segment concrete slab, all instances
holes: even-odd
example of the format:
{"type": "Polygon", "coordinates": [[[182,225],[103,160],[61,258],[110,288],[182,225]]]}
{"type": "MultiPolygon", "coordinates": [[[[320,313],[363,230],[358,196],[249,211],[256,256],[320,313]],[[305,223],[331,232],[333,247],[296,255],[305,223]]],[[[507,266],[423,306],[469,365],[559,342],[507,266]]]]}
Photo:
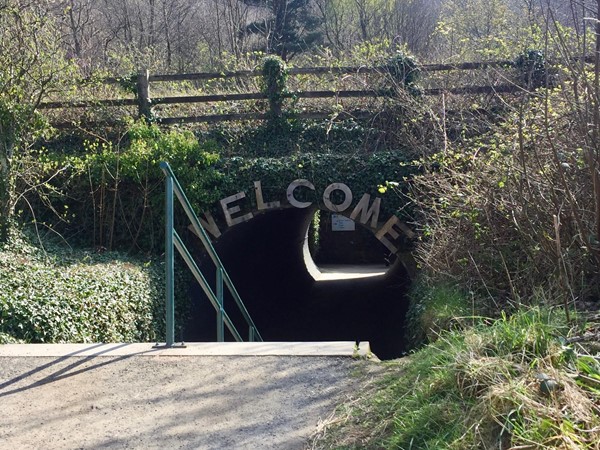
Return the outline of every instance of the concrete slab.
{"type": "Polygon", "coordinates": [[[360,349],[355,349],[355,343],[348,341],[336,341],[334,342],[259,342],[247,343],[227,342],[223,343],[203,342],[185,343],[185,347],[177,346],[168,348],[163,345],[157,347],[151,343],[47,344],[10,344],[0,345],[0,357],[93,357],[104,356],[108,357],[125,356],[247,356],[319,356],[364,357],[370,354],[369,342],[360,342],[360,349]]]}

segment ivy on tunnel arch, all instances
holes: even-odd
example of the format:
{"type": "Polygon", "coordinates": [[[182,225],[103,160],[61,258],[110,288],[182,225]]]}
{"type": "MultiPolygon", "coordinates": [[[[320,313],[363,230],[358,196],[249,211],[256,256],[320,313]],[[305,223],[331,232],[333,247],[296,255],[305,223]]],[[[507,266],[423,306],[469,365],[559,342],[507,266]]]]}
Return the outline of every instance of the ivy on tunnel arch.
{"type": "MultiPolygon", "coordinates": [[[[248,195],[254,191],[254,181],[260,181],[264,197],[270,200],[283,200],[288,186],[294,179],[308,179],[315,187],[315,191],[305,189],[297,192],[297,200],[314,202],[318,206],[322,206],[322,198],[323,190],[332,183],[344,183],[350,188],[354,196],[354,205],[364,193],[382,198],[381,215],[408,214],[406,199],[396,193],[403,191],[412,174],[417,173],[418,167],[409,162],[400,152],[381,152],[368,155],[348,155],[305,153],[276,158],[257,158],[235,157],[221,160],[217,168],[222,174],[220,190],[225,196],[244,191],[255,209],[257,205],[254,196],[248,195]],[[394,192],[382,193],[378,190],[379,186],[391,180],[397,180],[400,184],[394,192]]],[[[212,210],[217,210],[218,205],[212,205],[212,210]]]]}

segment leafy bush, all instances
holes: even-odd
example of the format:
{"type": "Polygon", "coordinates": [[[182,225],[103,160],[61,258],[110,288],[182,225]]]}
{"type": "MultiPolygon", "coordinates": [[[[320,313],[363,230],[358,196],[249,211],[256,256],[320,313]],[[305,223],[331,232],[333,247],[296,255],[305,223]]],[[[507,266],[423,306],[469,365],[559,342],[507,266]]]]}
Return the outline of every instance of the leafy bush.
{"type": "Polygon", "coordinates": [[[580,146],[574,115],[569,114],[568,96],[562,89],[556,89],[538,97],[530,97],[517,109],[508,113],[502,123],[493,124],[487,133],[452,143],[445,151],[422,159],[424,171],[413,179],[411,196],[419,213],[414,218],[422,233],[418,253],[421,265],[430,274],[473,291],[478,297],[501,306],[505,300],[515,303],[542,299],[535,293],[539,286],[544,286],[544,300],[551,303],[571,301],[576,298],[598,294],[591,279],[599,274],[596,253],[594,194],[584,151],[580,146]]]}
{"type": "Polygon", "coordinates": [[[162,266],[154,261],[145,261],[113,253],[94,253],[82,251],[73,252],[66,248],[49,245],[48,252],[29,243],[24,237],[13,233],[9,242],[0,249],[0,339],[4,342],[24,341],[30,342],[112,342],[151,341],[159,339],[164,335],[164,278],[162,266]]]}
{"type": "MultiPolygon", "coordinates": [[[[58,20],[43,10],[37,2],[25,3],[13,0],[6,0],[0,7],[0,241],[4,241],[8,236],[8,231],[18,197],[23,191],[17,190],[15,181],[21,175],[17,170],[13,170],[13,158],[26,151],[33,142],[48,130],[47,123],[36,110],[40,102],[48,97],[50,92],[58,90],[66,91],[79,79],[72,59],[66,58],[61,44],[58,20]]],[[[27,190],[35,190],[38,185],[28,185],[27,190]]]]}
{"type": "MultiPolygon", "coordinates": [[[[39,199],[28,200],[38,214],[33,218],[37,223],[44,222],[52,224],[52,228],[70,240],[82,245],[100,248],[140,251],[158,251],[164,247],[164,176],[159,167],[161,160],[171,164],[191,203],[198,209],[206,208],[222,197],[218,189],[219,173],[212,167],[218,158],[215,145],[208,141],[201,146],[192,133],[177,130],[163,131],[155,125],[149,125],[143,122],[137,122],[129,125],[126,133],[118,141],[97,139],[84,142],[84,148],[75,153],[40,151],[37,157],[22,161],[23,166],[31,166],[42,163],[52,171],[60,174],[44,185],[51,186],[52,195],[46,199],[47,209],[39,207],[39,199]],[[61,212],[60,222],[51,212],[61,212]]],[[[185,220],[178,216],[178,223],[185,220]]]]}

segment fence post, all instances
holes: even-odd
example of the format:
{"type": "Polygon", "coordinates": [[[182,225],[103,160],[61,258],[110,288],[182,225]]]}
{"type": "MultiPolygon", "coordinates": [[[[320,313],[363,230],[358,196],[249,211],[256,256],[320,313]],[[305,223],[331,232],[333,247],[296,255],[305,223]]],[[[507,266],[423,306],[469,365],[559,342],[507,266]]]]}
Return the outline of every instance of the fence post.
{"type": "Polygon", "coordinates": [[[263,89],[269,102],[270,112],[272,118],[278,119],[282,117],[283,113],[283,103],[287,93],[287,88],[286,84],[288,76],[288,72],[285,62],[280,58],[276,56],[268,56],[263,59],[262,65],[263,89]]]}
{"type": "Polygon", "coordinates": [[[137,83],[137,91],[138,105],[139,117],[148,120],[152,117],[151,104],[150,92],[149,83],[149,70],[145,69],[138,72],[137,83]]]}

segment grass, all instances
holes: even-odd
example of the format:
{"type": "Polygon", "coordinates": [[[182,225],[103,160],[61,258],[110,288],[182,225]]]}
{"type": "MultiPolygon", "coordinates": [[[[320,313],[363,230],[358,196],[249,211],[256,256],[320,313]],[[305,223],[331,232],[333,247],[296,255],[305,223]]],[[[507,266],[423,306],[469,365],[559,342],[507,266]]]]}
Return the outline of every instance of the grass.
{"type": "Polygon", "coordinates": [[[311,444],[314,449],[430,449],[434,450],[499,449],[600,449],[600,361],[580,347],[566,344],[566,338],[572,330],[564,321],[564,311],[531,308],[465,329],[442,333],[438,340],[405,358],[375,366],[369,363],[365,370],[363,388],[347,403],[339,407],[334,417],[323,425],[311,444]]]}
{"type": "Polygon", "coordinates": [[[439,284],[434,285],[422,278],[411,286],[409,293],[410,304],[405,325],[407,344],[414,348],[435,340],[441,331],[453,328],[460,328],[473,321],[467,319],[482,311],[475,311],[470,296],[457,287],[449,284],[439,284]]]}

